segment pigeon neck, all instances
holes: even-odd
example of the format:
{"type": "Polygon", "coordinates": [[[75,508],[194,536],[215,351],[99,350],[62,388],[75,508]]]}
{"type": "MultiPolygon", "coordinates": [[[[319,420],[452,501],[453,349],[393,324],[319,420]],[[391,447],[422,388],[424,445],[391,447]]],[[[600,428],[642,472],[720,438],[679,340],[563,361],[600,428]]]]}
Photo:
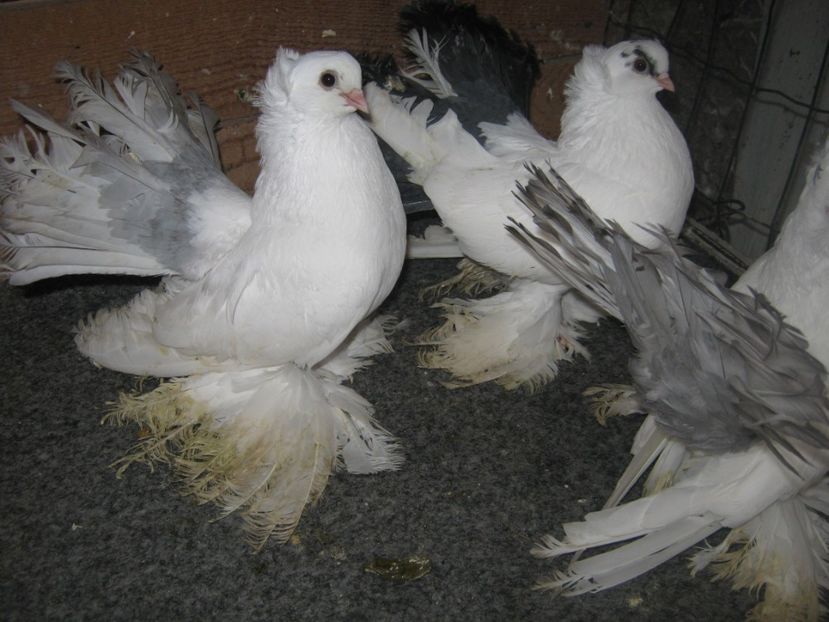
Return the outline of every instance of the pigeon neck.
{"type": "Polygon", "coordinates": [[[316,120],[296,110],[288,104],[282,104],[269,107],[263,109],[256,128],[257,146],[261,161],[261,170],[260,177],[264,176],[266,169],[271,173],[276,172],[283,163],[293,158],[292,154],[307,140],[314,140],[319,132],[329,131],[338,119],[332,118],[316,120]]]}
{"type": "Polygon", "coordinates": [[[370,131],[356,115],[312,117],[295,113],[291,115],[263,116],[257,128],[257,145],[261,159],[261,167],[252,203],[252,220],[264,225],[276,219],[298,220],[313,216],[300,208],[319,196],[349,170],[349,164],[361,161],[360,145],[367,137],[374,141],[370,131]],[[326,171],[324,178],[321,171],[326,171]]]}
{"type": "Polygon", "coordinates": [[[583,89],[571,90],[568,94],[566,108],[561,121],[562,127],[559,142],[574,146],[588,137],[629,134],[638,120],[649,122],[656,120],[660,122],[668,115],[653,95],[622,96],[611,94],[600,88],[583,89]]]}

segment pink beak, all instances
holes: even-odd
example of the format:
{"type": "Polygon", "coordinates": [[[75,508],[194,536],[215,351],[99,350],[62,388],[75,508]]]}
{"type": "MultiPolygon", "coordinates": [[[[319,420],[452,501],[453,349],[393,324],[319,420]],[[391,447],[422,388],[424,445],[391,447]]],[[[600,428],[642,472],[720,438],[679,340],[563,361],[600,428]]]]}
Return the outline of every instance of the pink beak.
{"type": "Polygon", "coordinates": [[[668,73],[662,73],[656,76],[656,81],[662,88],[671,92],[675,92],[675,87],[668,73]]]}
{"type": "Polygon", "coordinates": [[[354,89],[346,93],[341,93],[341,96],[345,99],[348,104],[356,109],[368,114],[368,106],[363,91],[360,89],[354,89]]]}

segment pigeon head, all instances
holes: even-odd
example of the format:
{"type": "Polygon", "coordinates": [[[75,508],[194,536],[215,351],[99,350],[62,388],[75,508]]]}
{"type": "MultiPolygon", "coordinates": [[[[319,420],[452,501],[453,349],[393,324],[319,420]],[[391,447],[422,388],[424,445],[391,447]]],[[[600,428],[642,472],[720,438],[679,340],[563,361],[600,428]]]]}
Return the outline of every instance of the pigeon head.
{"type": "Polygon", "coordinates": [[[367,106],[361,87],[362,74],[359,63],[348,53],[336,51],[318,51],[302,55],[293,50],[281,48],[278,53],[276,61],[259,89],[259,105],[265,108],[273,106],[290,106],[298,112],[314,116],[343,116],[359,110],[367,113],[367,106]]]}
{"type": "Polygon", "coordinates": [[[601,62],[605,69],[609,90],[615,94],[623,95],[652,94],[664,89],[674,92],[674,86],[668,73],[669,63],[668,54],[664,47],[656,40],[635,40],[621,42],[605,50],[602,55],[601,62]]]}

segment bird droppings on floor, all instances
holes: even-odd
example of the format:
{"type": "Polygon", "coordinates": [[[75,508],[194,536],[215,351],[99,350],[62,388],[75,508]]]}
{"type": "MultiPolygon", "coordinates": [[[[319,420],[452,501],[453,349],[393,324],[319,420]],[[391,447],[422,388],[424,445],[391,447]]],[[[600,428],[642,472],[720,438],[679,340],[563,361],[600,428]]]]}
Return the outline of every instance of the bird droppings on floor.
{"type": "Polygon", "coordinates": [[[399,559],[392,559],[376,557],[370,562],[364,566],[364,570],[368,573],[374,574],[386,580],[403,582],[416,580],[425,576],[431,572],[431,560],[425,556],[419,555],[414,555],[399,559]]]}

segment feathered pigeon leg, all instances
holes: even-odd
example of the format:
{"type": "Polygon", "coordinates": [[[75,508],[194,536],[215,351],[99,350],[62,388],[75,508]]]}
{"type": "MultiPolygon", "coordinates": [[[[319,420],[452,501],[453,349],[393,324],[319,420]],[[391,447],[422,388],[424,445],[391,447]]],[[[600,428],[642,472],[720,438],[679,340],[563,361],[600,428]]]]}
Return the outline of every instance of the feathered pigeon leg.
{"type": "Polygon", "coordinates": [[[402,460],[391,436],[373,422],[371,405],[330,373],[303,370],[291,364],[272,368],[203,374],[165,382],[148,394],[123,396],[107,418],[120,423],[135,422],[141,426],[143,438],[128,456],[119,461],[119,476],[134,462],[167,462],[173,465],[185,491],[199,501],[217,503],[223,517],[237,511],[245,520],[251,545],[258,551],[270,537],[281,543],[290,537],[306,507],[319,499],[334,468],[343,467],[352,472],[367,473],[397,468],[402,460]]]}
{"type": "Polygon", "coordinates": [[[595,418],[602,426],[606,425],[609,418],[616,416],[625,416],[636,413],[641,412],[641,407],[636,397],[636,389],[630,385],[614,384],[603,384],[589,387],[583,392],[593,409],[595,418]]]}
{"type": "Polygon", "coordinates": [[[555,377],[560,362],[572,360],[575,354],[588,355],[577,339],[582,336],[577,326],[563,323],[561,297],[569,289],[565,286],[544,284],[516,278],[505,291],[488,298],[476,300],[445,299],[436,305],[444,310],[445,323],[419,337],[418,345],[432,346],[420,353],[419,362],[423,367],[448,370],[455,378],[445,385],[449,387],[460,387],[494,380],[508,389],[526,386],[533,391],[555,377]],[[572,345],[562,349],[564,342],[572,345]]]}
{"type": "MultiPolygon", "coordinates": [[[[829,526],[825,517],[808,504],[807,495],[798,496],[775,504],[739,528],[732,530],[718,546],[708,548],[693,555],[690,565],[693,574],[709,567],[715,580],[731,579],[734,589],[748,589],[759,594],[762,589],[762,601],[748,614],[748,619],[773,622],[779,620],[816,621],[827,611],[821,603],[821,590],[829,589],[829,567],[826,562],[829,551],[829,526]]],[[[821,505],[825,508],[829,498],[829,487],[825,482],[811,489],[809,493],[822,497],[821,505]]]]}
{"type": "Polygon", "coordinates": [[[438,283],[422,289],[419,296],[421,300],[434,301],[452,292],[456,292],[466,296],[477,296],[495,293],[507,287],[511,278],[474,261],[468,258],[463,258],[456,266],[459,272],[455,275],[438,283]]]}

